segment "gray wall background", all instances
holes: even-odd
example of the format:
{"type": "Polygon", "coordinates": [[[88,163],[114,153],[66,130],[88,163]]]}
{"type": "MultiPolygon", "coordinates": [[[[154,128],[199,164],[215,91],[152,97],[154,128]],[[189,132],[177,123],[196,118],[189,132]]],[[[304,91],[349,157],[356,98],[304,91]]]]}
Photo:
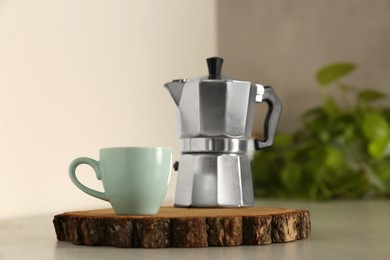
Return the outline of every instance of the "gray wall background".
{"type": "MultiPolygon", "coordinates": [[[[217,5],[218,47],[219,53],[225,60],[222,74],[235,78],[273,86],[284,104],[284,108],[280,124],[280,131],[291,131],[299,127],[299,117],[303,111],[317,104],[321,101],[320,89],[315,80],[315,73],[319,67],[332,62],[345,61],[357,63],[359,67],[353,74],[345,78],[345,82],[364,87],[373,87],[390,94],[390,0],[374,0],[370,1],[362,0],[301,0],[297,1],[281,0],[275,1],[263,0],[236,1],[232,0],[218,0],[217,5]]],[[[259,115],[264,113],[265,106],[259,106],[255,123],[255,132],[259,134],[263,131],[260,126],[263,118],[259,115]]]]}

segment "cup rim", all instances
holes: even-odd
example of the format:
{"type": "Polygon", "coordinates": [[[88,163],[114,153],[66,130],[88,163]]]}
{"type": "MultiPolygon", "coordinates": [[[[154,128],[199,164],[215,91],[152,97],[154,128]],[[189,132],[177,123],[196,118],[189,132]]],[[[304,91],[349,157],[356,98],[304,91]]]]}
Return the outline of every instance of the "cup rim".
{"type": "Polygon", "coordinates": [[[155,146],[157,147],[151,146],[113,146],[111,147],[104,147],[99,149],[99,151],[112,150],[168,150],[172,151],[172,148],[170,147],[163,147],[155,146]]]}

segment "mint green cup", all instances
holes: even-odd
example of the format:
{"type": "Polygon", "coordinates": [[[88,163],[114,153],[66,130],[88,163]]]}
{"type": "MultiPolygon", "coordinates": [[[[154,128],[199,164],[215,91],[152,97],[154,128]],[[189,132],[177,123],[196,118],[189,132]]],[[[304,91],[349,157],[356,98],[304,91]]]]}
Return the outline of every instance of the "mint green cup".
{"type": "Polygon", "coordinates": [[[77,158],[70,163],[69,170],[69,175],[73,183],[80,189],[91,196],[110,202],[116,214],[121,215],[148,215],[157,213],[167,192],[172,166],[172,151],[170,148],[158,147],[115,147],[100,149],[100,157],[99,161],[86,157],[77,158]],[[96,174],[97,179],[102,181],[104,192],[97,191],[86,186],[77,179],[76,172],[76,168],[82,164],[86,164],[92,167],[96,174]]]}

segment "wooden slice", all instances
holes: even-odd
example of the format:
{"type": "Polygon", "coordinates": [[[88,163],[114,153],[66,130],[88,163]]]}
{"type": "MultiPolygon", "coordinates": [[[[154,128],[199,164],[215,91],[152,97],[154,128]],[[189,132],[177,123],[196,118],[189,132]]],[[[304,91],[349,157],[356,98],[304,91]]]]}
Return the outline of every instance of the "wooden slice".
{"type": "Polygon", "coordinates": [[[124,216],[116,215],[112,209],[107,209],[71,212],[55,215],[53,221],[58,241],[67,241],[79,245],[152,248],[171,247],[197,247],[220,246],[258,245],[287,242],[307,238],[311,231],[311,224],[309,212],[305,210],[297,210],[278,208],[251,207],[247,208],[187,208],[161,207],[157,215],[133,216],[124,216]]]}

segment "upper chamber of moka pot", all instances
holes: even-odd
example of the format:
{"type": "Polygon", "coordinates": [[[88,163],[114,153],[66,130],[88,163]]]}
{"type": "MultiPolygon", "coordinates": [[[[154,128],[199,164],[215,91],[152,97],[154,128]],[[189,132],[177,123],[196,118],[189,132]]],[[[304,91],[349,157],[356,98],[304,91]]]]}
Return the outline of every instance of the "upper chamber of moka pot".
{"type": "Polygon", "coordinates": [[[265,89],[260,85],[253,84],[247,81],[240,81],[229,78],[220,74],[223,60],[217,57],[207,59],[209,72],[209,75],[188,79],[175,80],[165,85],[169,90],[179,110],[179,130],[180,138],[200,138],[204,137],[213,138],[226,138],[249,139],[251,136],[256,100],[256,96],[265,89]]]}

